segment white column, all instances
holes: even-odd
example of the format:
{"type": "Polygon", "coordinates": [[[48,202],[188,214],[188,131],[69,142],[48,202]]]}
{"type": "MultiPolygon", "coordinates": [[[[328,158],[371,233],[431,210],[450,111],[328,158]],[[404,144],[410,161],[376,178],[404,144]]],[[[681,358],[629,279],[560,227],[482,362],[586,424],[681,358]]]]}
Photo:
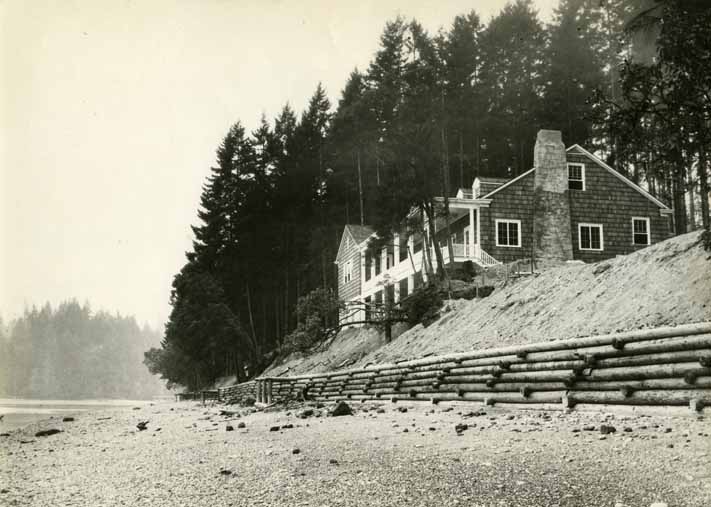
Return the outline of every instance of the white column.
{"type": "Polygon", "coordinates": [[[365,251],[361,251],[360,254],[360,288],[359,295],[361,295],[363,291],[363,289],[365,282],[365,272],[366,268],[365,257],[365,251]]]}
{"type": "Polygon", "coordinates": [[[394,256],[393,260],[393,264],[396,265],[400,262],[399,260],[399,256],[400,238],[399,234],[394,234],[393,243],[394,256]]]}
{"type": "Polygon", "coordinates": [[[394,299],[393,303],[396,303],[400,301],[400,284],[398,280],[394,284],[394,299]]]}
{"type": "Polygon", "coordinates": [[[381,250],[381,274],[386,272],[387,270],[387,247],[381,250]]]}
{"type": "Polygon", "coordinates": [[[437,269],[437,257],[435,249],[439,249],[439,244],[437,238],[437,224],[436,217],[433,225],[434,233],[432,239],[432,248],[433,246],[431,257],[434,273],[437,269]]]}
{"type": "MultiPolygon", "coordinates": [[[[480,234],[481,234],[480,230],[481,220],[481,208],[478,208],[476,214],[476,255],[479,256],[479,251],[481,247],[481,238],[480,234]]],[[[493,232],[496,233],[496,231],[493,232]]]]}
{"type": "Polygon", "coordinates": [[[474,248],[475,243],[474,238],[475,229],[474,218],[474,209],[470,207],[469,212],[469,235],[468,256],[470,257],[474,256],[474,248]]]}

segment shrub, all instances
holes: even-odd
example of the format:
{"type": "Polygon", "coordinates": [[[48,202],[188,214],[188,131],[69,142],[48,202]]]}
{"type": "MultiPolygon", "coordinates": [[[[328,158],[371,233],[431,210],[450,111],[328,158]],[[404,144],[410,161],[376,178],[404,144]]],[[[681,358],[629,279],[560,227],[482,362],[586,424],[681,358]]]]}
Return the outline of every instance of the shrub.
{"type": "Polygon", "coordinates": [[[465,275],[465,280],[470,281],[477,275],[475,266],[473,262],[467,259],[462,265],[462,270],[465,275]]]}
{"type": "Polygon", "coordinates": [[[711,230],[704,230],[701,235],[701,240],[703,247],[706,251],[711,251],[711,230]]]}
{"type": "Polygon", "coordinates": [[[330,323],[338,323],[338,312],[343,306],[332,290],[319,288],[300,298],[297,303],[297,315],[299,319],[299,323],[296,329],[284,339],[283,352],[300,351],[305,351],[329,337],[330,323]]]}
{"type": "Polygon", "coordinates": [[[402,303],[403,309],[407,316],[408,322],[411,326],[421,323],[426,327],[433,322],[439,317],[439,312],[443,304],[442,298],[437,288],[434,284],[428,284],[415,291],[407,298],[402,303]]]}

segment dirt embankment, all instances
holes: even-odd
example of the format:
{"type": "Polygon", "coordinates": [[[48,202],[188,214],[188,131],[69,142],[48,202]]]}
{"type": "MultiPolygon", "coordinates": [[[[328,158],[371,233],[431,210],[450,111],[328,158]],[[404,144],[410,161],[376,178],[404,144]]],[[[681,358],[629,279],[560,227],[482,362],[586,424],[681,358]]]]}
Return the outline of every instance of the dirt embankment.
{"type": "Polygon", "coordinates": [[[409,359],[432,355],[517,344],[554,340],[666,325],[674,325],[711,320],[711,254],[702,248],[699,232],[692,232],[658,244],[629,255],[593,264],[570,264],[533,276],[521,278],[497,288],[491,297],[469,301],[458,300],[447,303],[440,319],[426,328],[418,324],[386,345],[374,330],[349,330],[342,333],[324,350],[306,357],[292,357],[268,370],[267,375],[291,375],[409,359]]]}

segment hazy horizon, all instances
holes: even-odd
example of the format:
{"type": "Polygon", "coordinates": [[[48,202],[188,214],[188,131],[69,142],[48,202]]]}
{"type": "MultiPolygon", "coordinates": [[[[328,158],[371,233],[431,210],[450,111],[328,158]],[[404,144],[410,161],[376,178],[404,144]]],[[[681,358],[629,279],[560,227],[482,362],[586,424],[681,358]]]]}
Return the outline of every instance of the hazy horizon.
{"type": "MultiPolygon", "coordinates": [[[[7,1],[0,3],[0,76],[2,80],[0,155],[0,315],[7,321],[20,315],[24,308],[76,298],[79,302],[90,301],[95,308],[133,316],[159,330],[171,310],[168,303],[172,278],[184,263],[184,252],[190,249],[201,187],[214,161],[214,151],[231,124],[239,120],[250,130],[255,128],[263,112],[271,121],[287,101],[300,113],[320,80],[335,107],[348,75],[356,67],[365,70],[377,47],[385,22],[398,14],[419,20],[430,32],[450,25],[454,17],[474,9],[486,21],[506,4],[505,0],[432,2],[396,0],[333,4],[324,2],[246,2],[156,0],[151,2],[89,2],[7,1]]],[[[536,4],[544,21],[549,21],[556,0],[538,0],[536,4]]]]}

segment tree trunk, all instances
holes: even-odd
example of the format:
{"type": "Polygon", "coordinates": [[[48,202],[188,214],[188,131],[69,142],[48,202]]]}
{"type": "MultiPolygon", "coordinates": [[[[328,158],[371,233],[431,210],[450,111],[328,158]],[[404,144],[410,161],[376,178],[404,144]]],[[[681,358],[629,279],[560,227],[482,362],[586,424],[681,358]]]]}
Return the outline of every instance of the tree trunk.
{"type": "Polygon", "coordinates": [[[481,168],[480,166],[481,162],[480,157],[481,150],[480,145],[480,136],[477,134],[475,137],[475,161],[476,165],[474,173],[474,177],[478,177],[480,173],[481,168]]]}
{"type": "Polygon", "coordinates": [[[252,306],[251,301],[251,294],[249,282],[247,279],[246,284],[246,293],[247,303],[249,318],[251,333],[252,344],[254,349],[254,355],[255,359],[259,358],[261,352],[257,339],[255,326],[254,322],[252,306]]]}
{"type": "Polygon", "coordinates": [[[421,223],[423,231],[422,259],[423,269],[427,274],[429,278],[433,278],[433,268],[431,260],[431,251],[429,237],[429,233],[424,232],[424,223],[425,215],[424,206],[421,206],[421,212],[420,210],[421,219],[421,223]]]}
{"type": "Polygon", "coordinates": [[[695,186],[693,178],[693,172],[690,166],[687,171],[687,186],[689,198],[689,230],[692,231],[696,229],[696,221],[695,192],[694,188],[695,186]]]}
{"type": "Polygon", "coordinates": [[[459,177],[460,181],[459,184],[460,188],[464,188],[464,180],[463,149],[463,134],[460,129],[459,136],[459,177]]]}
{"type": "Polygon", "coordinates": [[[699,161],[697,167],[697,171],[699,183],[699,190],[701,201],[701,208],[702,222],[704,229],[709,230],[711,229],[710,223],[711,221],[711,217],[709,211],[709,189],[708,182],[707,161],[705,148],[702,144],[699,149],[699,161]]]}
{"type": "Polygon", "coordinates": [[[674,209],[674,215],[675,235],[683,234],[687,232],[687,220],[685,196],[685,180],[684,182],[685,170],[680,161],[674,169],[672,186],[672,190],[674,209]]]}
{"type": "Polygon", "coordinates": [[[357,153],[357,166],[358,178],[359,200],[360,222],[361,227],[364,225],[364,208],[363,189],[362,180],[361,163],[361,159],[360,148],[358,148],[357,153]]]}
{"type": "MultiPolygon", "coordinates": [[[[449,199],[449,192],[450,184],[448,158],[446,135],[443,127],[441,129],[442,153],[442,159],[441,163],[442,169],[442,180],[444,207],[446,241],[450,263],[454,263],[454,253],[451,238],[450,218],[449,199]]],[[[445,269],[445,276],[448,281],[448,277],[445,269]]],[[[448,283],[448,291],[452,290],[448,283]]],[[[461,141],[461,134],[460,136],[460,143],[461,141]]]]}
{"type": "Polygon", "coordinates": [[[424,206],[425,212],[427,215],[430,241],[434,247],[435,257],[437,264],[437,273],[441,281],[444,280],[446,276],[442,253],[437,242],[435,223],[435,216],[433,203],[429,202],[424,206]]]}
{"type": "Polygon", "coordinates": [[[376,140],[375,151],[376,175],[376,184],[379,188],[380,184],[380,160],[378,154],[378,147],[377,142],[376,140]]]}

